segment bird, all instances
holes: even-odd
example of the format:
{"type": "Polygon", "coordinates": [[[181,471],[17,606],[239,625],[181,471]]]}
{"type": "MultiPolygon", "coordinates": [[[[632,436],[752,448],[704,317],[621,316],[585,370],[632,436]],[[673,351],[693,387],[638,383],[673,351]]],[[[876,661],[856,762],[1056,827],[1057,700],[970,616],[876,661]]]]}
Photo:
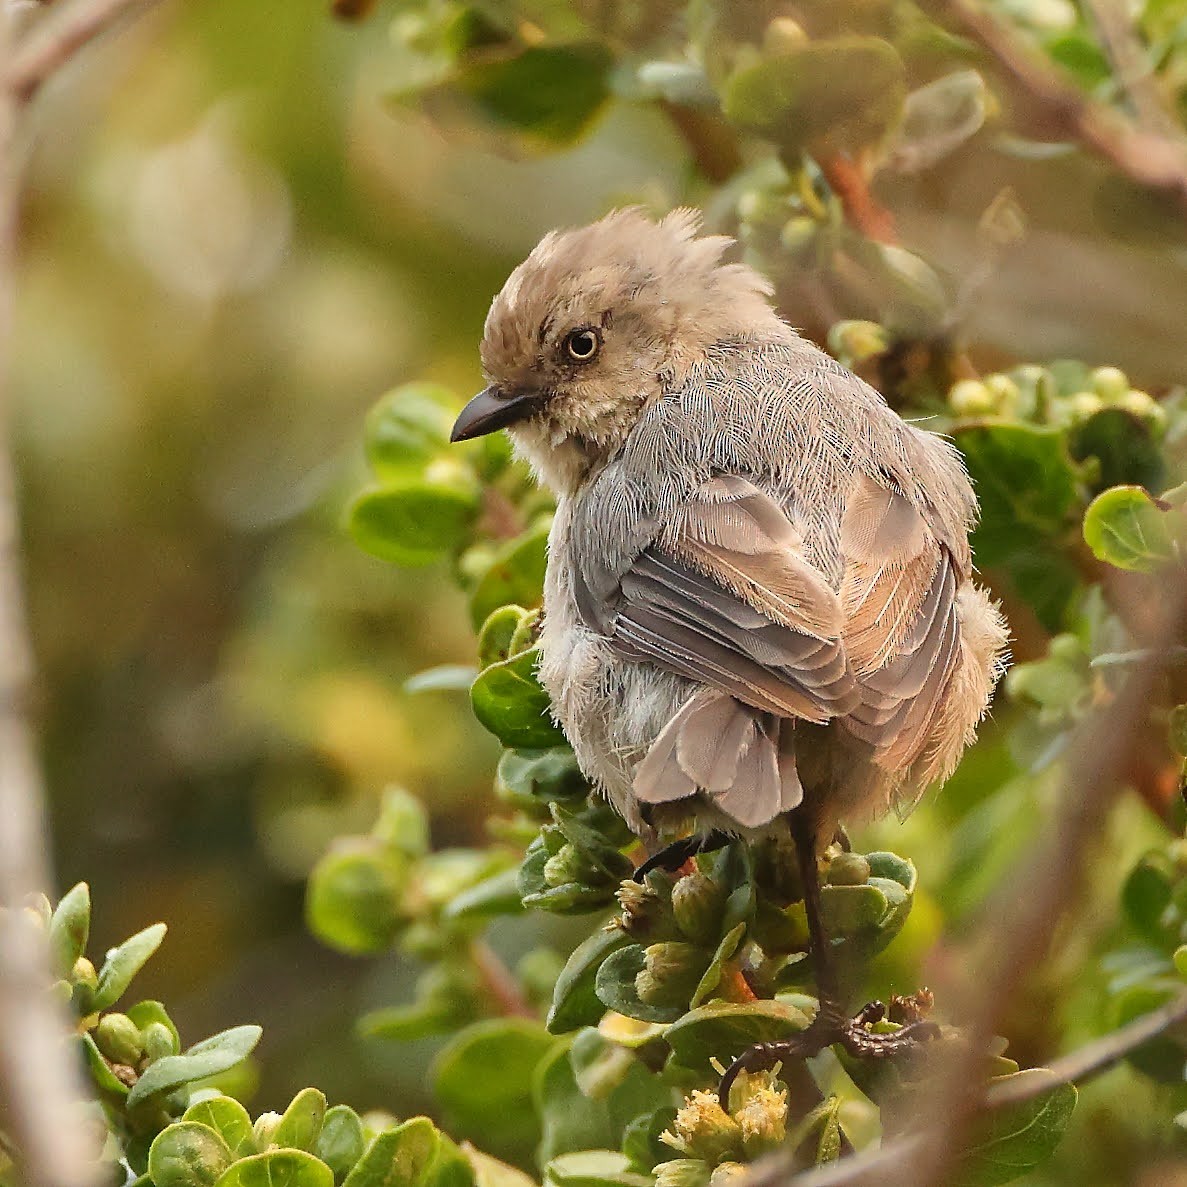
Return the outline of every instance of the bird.
{"type": "Polygon", "coordinates": [[[1008,630],[1000,609],[975,579],[969,540],[978,505],[959,453],[948,439],[902,420],[877,391],[792,328],[773,307],[773,286],[756,269],[728,259],[732,238],[703,232],[697,211],[679,208],[658,220],[626,206],[586,226],[548,232],[493,297],[479,353],[488,385],[461,410],[451,436],[458,442],[503,429],[557,503],[548,541],[538,675],[584,775],[646,843],[676,837],[654,860],[682,861],[701,846],[791,833],[797,852],[821,999],[820,1029],[841,1032],[819,903],[818,858],[843,824],[910,810],[928,787],[945,781],[972,740],[1007,661],[1008,630]]]}

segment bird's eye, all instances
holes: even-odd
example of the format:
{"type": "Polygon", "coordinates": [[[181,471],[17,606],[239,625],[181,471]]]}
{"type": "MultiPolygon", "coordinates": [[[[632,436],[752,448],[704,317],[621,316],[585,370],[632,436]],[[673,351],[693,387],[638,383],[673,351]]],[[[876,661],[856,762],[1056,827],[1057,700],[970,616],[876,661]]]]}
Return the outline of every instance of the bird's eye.
{"type": "Polygon", "coordinates": [[[564,349],[569,358],[575,362],[584,363],[591,361],[598,353],[602,344],[601,336],[598,330],[592,327],[584,327],[572,331],[564,338],[564,349]]]}

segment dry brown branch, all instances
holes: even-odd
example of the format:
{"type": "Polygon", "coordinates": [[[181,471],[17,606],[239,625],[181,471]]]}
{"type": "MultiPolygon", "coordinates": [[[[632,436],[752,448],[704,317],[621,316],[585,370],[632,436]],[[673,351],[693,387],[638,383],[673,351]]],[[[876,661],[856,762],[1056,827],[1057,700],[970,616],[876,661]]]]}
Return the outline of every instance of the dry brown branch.
{"type": "MultiPolygon", "coordinates": [[[[989,1087],[982,1100],[982,1108],[991,1109],[1020,1104],[1044,1094],[1056,1083],[1081,1083],[1113,1066],[1131,1052],[1175,1025],[1187,1020],[1187,994],[1136,1020],[1115,1032],[1056,1061],[1047,1068],[1048,1076],[1002,1081],[989,1087]]],[[[926,1147],[930,1135],[919,1133],[891,1142],[879,1149],[796,1176],[790,1180],[789,1187],[851,1187],[866,1183],[895,1181],[887,1177],[909,1174],[926,1147]]],[[[780,1167],[774,1178],[753,1175],[748,1187],[786,1182],[786,1168],[780,1167]]]]}
{"type": "Polygon", "coordinates": [[[1115,0],[1085,0],[1085,6],[1090,14],[1098,36],[1113,69],[1113,74],[1131,104],[1137,123],[1148,131],[1181,140],[1181,130],[1154,76],[1147,51],[1125,6],[1115,0]]]}
{"type": "Polygon", "coordinates": [[[991,55],[1006,78],[1020,90],[1043,134],[1053,138],[1074,140],[1106,160],[1139,185],[1169,195],[1187,215],[1187,149],[1182,138],[1135,125],[1119,113],[1088,97],[1062,78],[1041,53],[994,16],[985,5],[968,0],[928,0],[923,6],[939,19],[950,16],[991,55]]]}
{"type": "MultiPolygon", "coordinates": [[[[25,1160],[23,1177],[35,1187],[85,1187],[93,1181],[97,1167],[92,1139],[73,1111],[83,1096],[80,1072],[69,1044],[65,1012],[47,993],[49,965],[44,934],[17,909],[0,916],[0,1115],[25,1160]]],[[[8,434],[7,366],[0,365],[0,823],[0,906],[16,908],[25,894],[50,887],[42,794],[28,707],[33,670],[19,575],[17,503],[8,434]]],[[[11,341],[18,184],[15,143],[16,103],[10,91],[0,91],[0,360],[7,362],[11,341]]],[[[9,59],[9,28],[0,18],[0,69],[9,59]]]]}
{"type": "Polygon", "coordinates": [[[28,39],[13,52],[7,74],[9,90],[18,103],[25,103],[32,99],[46,81],[72,60],[79,51],[127,15],[153,4],[156,0],[76,0],[72,4],[62,7],[29,34],[28,39]]]}
{"type": "Polygon", "coordinates": [[[142,0],[77,0],[16,47],[8,14],[0,12],[0,76],[9,82],[0,88],[0,907],[10,908],[0,915],[0,1120],[21,1159],[21,1179],[32,1187],[92,1187],[99,1174],[97,1137],[77,1112],[86,1095],[65,1010],[48,991],[51,975],[45,934],[19,907],[26,894],[51,888],[43,793],[29,708],[33,683],[33,663],[20,578],[18,501],[11,445],[8,377],[12,335],[20,177],[17,124],[20,108],[57,69],[69,62],[80,49],[142,0]]]}

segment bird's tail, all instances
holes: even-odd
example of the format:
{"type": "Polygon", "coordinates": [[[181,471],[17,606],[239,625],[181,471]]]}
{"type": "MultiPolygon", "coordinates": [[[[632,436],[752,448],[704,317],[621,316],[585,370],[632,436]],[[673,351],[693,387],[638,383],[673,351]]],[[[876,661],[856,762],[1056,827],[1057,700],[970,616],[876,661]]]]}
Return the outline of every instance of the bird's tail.
{"type": "Polygon", "coordinates": [[[661,732],[636,770],[633,789],[640,802],[655,804],[678,801],[699,793],[742,827],[762,828],[777,816],[798,806],[804,795],[796,767],[794,721],[750,708],[723,692],[703,688],[691,695],[661,732]]]}

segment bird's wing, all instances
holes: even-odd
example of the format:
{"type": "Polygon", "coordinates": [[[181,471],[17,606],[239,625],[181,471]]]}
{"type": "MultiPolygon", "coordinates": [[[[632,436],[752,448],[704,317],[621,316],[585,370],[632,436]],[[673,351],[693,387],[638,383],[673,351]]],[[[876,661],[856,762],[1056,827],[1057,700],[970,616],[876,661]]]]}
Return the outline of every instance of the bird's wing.
{"type": "Polygon", "coordinates": [[[839,596],[844,617],[843,640],[857,682],[859,702],[846,719],[847,729],[874,746],[876,761],[888,770],[904,770],[924,752],[943,704],[944,694],[961,655],[960,623],[955,596],[965,575],[957,558],[958,548],[947,540],[940,518],[916,507],[901,491],[860,474],[847,500],[841,526],[840,545],[846,564],[839,596]]]}
{"type": "Polygon", "coordinates": [[[626,659],[641,660],[720,691],[759,711],[820,723],[845,713],[856,704],[856,686],[842,639],[844,616],[840,599],[821,573],[805,558],[802,538],[777,503],[743,478],[723,475],[701,485],[651,543],[642,549],[619,578],[619,600],[608,631],[615,650],[626,659]]]}

